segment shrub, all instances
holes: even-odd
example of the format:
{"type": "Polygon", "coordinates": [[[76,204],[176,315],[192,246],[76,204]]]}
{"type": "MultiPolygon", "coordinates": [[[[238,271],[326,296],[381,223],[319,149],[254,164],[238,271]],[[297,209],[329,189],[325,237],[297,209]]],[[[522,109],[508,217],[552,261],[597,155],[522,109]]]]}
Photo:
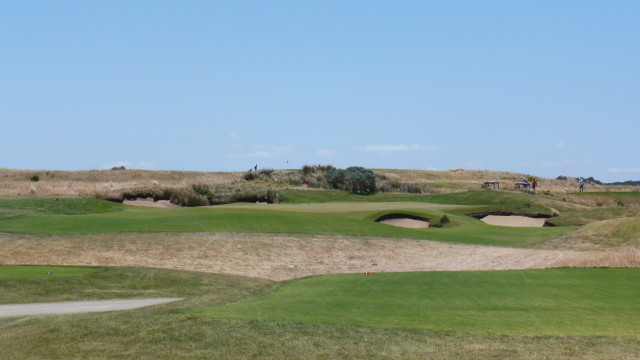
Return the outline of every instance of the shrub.
{"type": "Polygon", "coordinates": [[[375,174],[370,170],[366,169],[362,167],[350,167],[345,170],[345,182],[348,190],[352,192],[352,193],[365,195],[374,193],[376,190],[375,178],[375,174]]]}
{"type": "Polygon", "coordinates": [[[259,177],[258,173],[253,171],[248,171],[243,175],[243,179],[247,181],[251,181],[254,180],[259,177]]]}
{"type": "Polygon", "coordinates": [[[198,194],[204,196],[208,199],[210,199],[213,197],[213,193],[212,193],[210,188],[206,185],[193,185],[192,188],[196,194],[198,194]]]}
{"type": "Polygon", "coordinates": [[[40,179],[39,175],[34,174],[34,176],[33,174],[30,178],[30,181],[34,182],[38,182],[40,179]]]}
{"type": "Polygon", "coordinates": [[[201,206],[209,206],[209,200],[206,196],[196,193],[192,191],[184,190],[173,191],[170,199],[169,199],[171,203],[179,205],[188,207],[201,206]]]}
{"type": "Polygon", "coordinates": [[[337,189],[342,189],[345,185],[345,171],[341,169],[331,168],[325,174],[325,178],[328,183],[332,188],[337,189]]]}
{"type": "Polygon", "coordinates": [[[262,169],[258,171],[258,177],[265,179],[271,178],[274,171],[273,169],[262,169]]]}
{"type": "Polygon", "coordinates": [[[328,171],[333,168],[335,168],[331,165],[304,165],[301,170],[303,175],[308,175],[314,173],[324,173],[328,171]]]}

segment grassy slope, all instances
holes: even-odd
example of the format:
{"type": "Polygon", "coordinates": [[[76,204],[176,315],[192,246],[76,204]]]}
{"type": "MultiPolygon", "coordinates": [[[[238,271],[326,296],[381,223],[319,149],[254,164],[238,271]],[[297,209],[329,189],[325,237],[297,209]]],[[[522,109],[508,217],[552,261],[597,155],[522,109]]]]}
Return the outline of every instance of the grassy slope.
{"type": "MultiPolygon", "coordinates": [[[[463,212],[464,207],[418,202],[353,202],[348,203],[294,204],[270,205],[242,204],[202,208],[159,209],[118,206],[113,212],[99,212],[71,215],[58,212],[33,212],[28,215],[9,218],[0,221],[0,231],[27,234],[129,232],[197,232],[220,231],[275,233],[336,234],[424,239],[509,246],[526,246],[542,242],[571,230],[571,228],[543,228],[529,229],[498,227],[486,225],[476,220],[455,214],[463,212]],[[406,212],[437,219],[448,213],[454,225],[467,225],[441,229],[408,229],[379,224],[373,221],[377,216],[391,212],[406,212]]],[[[473,210],[480,209],[479,205],[474,205],[473,210]]]]}
{"type": "Polygon", "coordinates": [[[145,268],[109,267],[25,266],[0,266],[0,304],[60,301],[163,297],[186,297],[201,296],[220,291],[228,292],[234,287],[239,294],[249,289],[271,285],[269,281],[239,277],[192,272],[145,268]],[[50,277],[46,272],[53,272],[50,277]]]}
{"type": "MultiPolygon", "coordinates": [[[[554,275],[547,271],[468,273],[397,274],[397,278],[375,278],[381,274],[312,278],[287,284],[284,289],[300,286],[299,290],[316,290],[307,296],[310,303],[296,302],[291,309],[297,317],[301,308],[311,306],[310,314],[324,315],[333,308],[344,311],[355,307],[355,312],[346,312],[346,319],[323,324],[336,316],[311,321],[229,320],[193,313],[190,309],[206,309],[212,305],[243,301],[250,305],[283,293],[278,291],[271,295],[254,298],[273,289],[274,284],[250,279],[154,269],[108,269],[86,276],[92,280],[63,284],[64,278],[56,278],[52,286],[43,285],[47,298],[70,292],[91,299],[98,291],[107,296],[117,291],[130,292],[136,283],[139,291],[158,289],[172,296],[187,296],[187,301],[128,311],[71,315],[0,319],[0,340],[3,358],[15,359],[32,358],[62,359],[77,358],[195,359],[282,358],[324,359],[329,358],[368,359],[426,358],[435,359],[626,359],[636,359],[640,339],[628,337],[518,335],[380,328],[385,316],[380,312],[390,310],[411,315],[417,310],[420,314],[429,314],[422,301],[427,300],[452,314],[456,311],[466,317],[471,313],[459,309],[469,298],[463,286],[469,286],[474,291],[486,287],[481,280],[497,282],[476,304],[488,300],[491,307],[500,306],[492,301],[496,296],[508,294],[516,305],[542,299],[547,305],[576,290],[581,294],[590,291],[583,285],[601,285],[614,275],[617,280],[589,297],[606,299],[605,303],[596,303],[595,307],[619,310],[614,319],[626,315],[633,317],[638,305],[627,300],[639,291],[625,283],[634,279],[623,272],[581,272],[587,270],[570,270],[579,276],[563,270],[554,275]],[[370,314],[377,326],[350,326],[344,322],[366,321],[370,314]],[[462,293],[454,300],[455,310],[441,303],[449,301],[455,292],[462,293]],[[420,295],[428,288],[436,289],[430,293],[432,299],[420,295]],[[552,282],[553,290],[540,281],[545,279],[552,282]],[[522,282],[529,288],[528,292],[513,291],[522,288],[522,282]],[[539,294],[535,290],[541,287],[551,294],[539,294]],[[374,294],[363,300],[363,291],[374,294]],[[511,274],[506,280],[501,274],[511,274]],[[612,288],[618,289],[613,293],[607,292],[612,288]],[[392,309],[384,303],[396,305],[392,309]]],[[[513,319],[522,312],[526,314],[533,311],[508,305],[503,311],[513,319]]],[[[30,286],[31,279],[15,280],[23,286],[30,286]]],[[[623,320],[619,327],[630,326],[631,320],[623,320]]],[[[536,303],[536,312],[546,304],[536,303]]],[[[17,292],[19,285],[7,292],[17,292]]],[[[292,294],[299,300],[301,294],[292,294]]]]}
{"type": "Polygon", "coordinates": [[[80,267],[58,266],[48,266],[27,265],[23,266],[0,266],[0,281],[8,280],[29,279],[51,279],[60,277],[75,276],[101,271],[101,268],[93,267],[80,267]]]}
{"type": "Polygon", "coordinates": [[[246,302],[207,309],[199,313],[227,319],[254,319],[312,323],[338,324],[382,328],[394,328],[544,335],[619,336],[640,337],[640,325],[637,321],[640,316],[640,271],[636,269],[554,269],[531,271],[406,273],[355,274],[316,277],[290,282],[272,294],[246,302]]]}

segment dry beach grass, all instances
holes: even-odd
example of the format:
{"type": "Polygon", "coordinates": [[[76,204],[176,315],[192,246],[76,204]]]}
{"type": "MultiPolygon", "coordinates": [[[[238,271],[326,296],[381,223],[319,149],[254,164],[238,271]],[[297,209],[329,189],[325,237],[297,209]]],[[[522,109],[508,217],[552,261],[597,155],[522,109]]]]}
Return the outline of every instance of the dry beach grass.
{"type": "Polygon", "coordinates": [[[487,270],[530,269],[563,266],[619,266],[625,264],[640,265],[640,252],[638,248],[589,249],[549,248],[524,249],[444,243],[420,240],[349,237],[343,236],[307,236],[235,233],[147,233],[143,234],[115,234],[44,236],[0,234],[0,264],[100,265],[113,266],[142,266],[247,276],[275,280],[285,280],[315,275],[342,273],[462,270],[487,270]]]}
{"type": "MultiPolygon", "coordinates": [[[[188,188],[195,184],[202,184],[211,186],[232,184],[242,180],[243,173],[235,172],[154,171],[133,169],[121,170],[62,171],[48,170],[17,170],[0,168],[0,196],[80,197],[90,197],[141,188],[188,188]],[[37,175],[40,180],[35,182],[29,180],[32,175],[37,175]]],[[[479,189],[484,181],[499,181],[503,189],[513,189],[515,183],[521,180],[526,174],[499,171],[455,169],[446,171],[416,170],[392,170],[381,169],[373,171],[391,180],[401,180],[406,183],[433,185],[448,185],[444,187],[433,186],[436,192],[446,192],[479,189]]],[[[577,184],[573,177],[566,181],[551,179],[539,179],[539,191],[546,190],[560,194],[565,194],[577,191],[577,184]]],[[[588,185],[585,191],[630,191],[634,188],[628,186],[610,186],[588,185]]]]}

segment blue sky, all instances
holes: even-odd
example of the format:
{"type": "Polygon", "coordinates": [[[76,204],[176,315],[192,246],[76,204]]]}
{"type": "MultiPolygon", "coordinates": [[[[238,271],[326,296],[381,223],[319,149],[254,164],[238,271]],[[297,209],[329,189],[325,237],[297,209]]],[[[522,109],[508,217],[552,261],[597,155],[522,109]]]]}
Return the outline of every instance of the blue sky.
{"type": "Polygon", "coordinates": [[[0,168],[78,170],[103,169],[118,165],[154,170],[244,171],[256,164],[261,168],[298,168],[308,163],[381,168],[447,170],[457,168],[514,171],[545,177],[589,175],[606,182],[640,179],[640,130],[640,1],[161,1],[70,1],[0,0],[0,168]]]}

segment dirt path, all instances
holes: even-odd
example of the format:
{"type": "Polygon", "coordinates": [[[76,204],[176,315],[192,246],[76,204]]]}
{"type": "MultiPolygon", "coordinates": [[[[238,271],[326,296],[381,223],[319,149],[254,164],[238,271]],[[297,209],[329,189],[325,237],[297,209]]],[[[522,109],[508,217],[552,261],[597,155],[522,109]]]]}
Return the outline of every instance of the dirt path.
{"type": "Polygon", "coordinates": [[[57,314],[83,313],[88,312],[98,312],[133,309],[155,305],[180,300],[179,298],[158,298],[156,299],[115,300],[95,301],[82,301],[66,302],[46,303],[24,304],[0,305],[0,317],[6,317],[30,315],[57,314]]]}
{"type": "Polygon", "coordinates": [[[543,249],[529,249],[466,245],[420,240],[372,238],[335,236],[305,236],[261,234],[215,233],[164,233],[154,234],[145,233],[141,234],[113,234],[58,236],[29,236],[0,234],[0,264],[98,265],[155,267],[237,275],[275,280],[285,280],[314,275],[340,273],[463,270],[493,270],[545,268],[559,266],[570,266],[576,260],[582,261],[593,252],[601,255],[601,250],[543,249]]]}

